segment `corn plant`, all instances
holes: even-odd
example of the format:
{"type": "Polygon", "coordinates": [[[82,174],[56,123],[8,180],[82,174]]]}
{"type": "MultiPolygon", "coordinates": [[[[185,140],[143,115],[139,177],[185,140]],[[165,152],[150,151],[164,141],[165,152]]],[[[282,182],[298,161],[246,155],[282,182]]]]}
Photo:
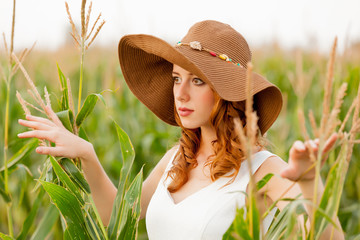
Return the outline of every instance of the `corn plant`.
{"type": "MultiPolygon", "coordinates": [[[[89,186],[81,171],[81,167],[77,159],[55,158],[49,155],[46,160],[38,182],[35,188],[38,192],[38,197],[29,216],[25,221],[24,229],[16,239],[24,239],[29,229],[33,223],[42,198],[45,192],[49,195],[53,203],[61,214],[61,221],[64,233],[64,238],[87,239],[116,239],[125,237],[132,239],[137,237],[137,226],[140,214],[140,197],[142,182],[142,169],[130,184],[130,171],[134,161],[135,153],[129,138],[123,130],[114,122],[120,144],[122,155],[122,166],[117,194],[108,229],[104,227],[92,198],[89,186]],[[40,186],[46,191],[43,191],[40,186]]],[[[86,21],[84,14],[86,1],[82,1],[81,15],[82,19],[82,26],[81,37],[77,32],[71,17],[67,2],[66,7],[73,30],[72,35],[75,41],[81,48],[80,77],[78,111],[75,113],[70,83],[70,79],[66,78],[58,66],[58,72],[61,89],[61,97],[59,102],[60,110],[57,115],[67,129],[77,135],[88,140],[85,130],[81,126],[84,121],[92,112],[98,100],[105,102],[101,93],[88,95],[80,109],[84,58],[85,52],[97,35],[104,23],[102,22],[88,43],[85,42],[91,35],[100,17],[96,20],[91,31],[87,33],[92,4],[90,4],[86,21]]],[[[44,114],[46,106],[51,106],[50,95],[45,86],[44,91],[44,101],[31,78],[15,54],[10,54],[11,58],[16,62],[16,68],[20,68],[30,86],[28,92],[37,104],[32,104],[27,101],[17,92],[18,99],[26,114],[31,114],[28,106],[44,114]]],[[[10,162],[5,164],[5,171],[10,167],[19,165],[25,154],[34,149],[38,145],[38,140],[31,140],[10,162]]],[[[48,220],[58,217],[50,207],[44,219],[48,220]]],[[[42,228],[38,228],[34,233],[33,238],[47,235],[47,233],[41,233],[42,228]]],[[[13,232],[8,235],[1,233],[0,237],[7,239],[13,239],[13,232]]],[[[1,192],[7,201],[8,194],[6,190],[1,192]]],[[[40,144],[49,146],[52,144],[41,140],[40,144]]]]}
{"type": "MultiPolygon", "coordinates": [[[[13,0],[13,8],[11,33],[10,48],[9,50],[4,32],[3,34],[3,38],[5,50],[7,57],[7,67],[0,66],[1,78],[5,81],[6,87],[5,119],[4,124],[4,137],[3,158],[3,162],[4,166],[0,170],[0,194],[3,198],[6,203],[8,224],[8,231],[10,236],[13,237],[14,236],[13,225],[12,195],[9,188],[9,177],[11,173],[20,169],[28,170],[25,165],[20,165],[13,167],[13,163],[27,155],[34,147],[34,141],[30,142],[13,155],[14,156],[9,157],[9,128],[10,116],[9,112],[10,103],[11,87],[14,76],[19,69],[19,65],[14,63],[12,55],[14,50],[14,40],[15,24],[16,2],[17,1],[13,0]]],[[[20,55],[19,60],[21,62],[23,62],[34,46],[30,49],[24,49],[20,55]]]]}

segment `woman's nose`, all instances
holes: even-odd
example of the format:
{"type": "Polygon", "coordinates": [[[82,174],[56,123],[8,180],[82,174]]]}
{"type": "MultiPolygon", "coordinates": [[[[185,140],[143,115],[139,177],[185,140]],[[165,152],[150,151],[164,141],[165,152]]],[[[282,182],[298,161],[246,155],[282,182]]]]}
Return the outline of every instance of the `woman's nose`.
{"type": "Polygon", "coordinates": [[[184,83],[186,82],[182,82],[182,83],[174,85],[174,91],[175,99],[179,101],[184,102],[188,101],[190,98],[188,86],[184,83]]]}

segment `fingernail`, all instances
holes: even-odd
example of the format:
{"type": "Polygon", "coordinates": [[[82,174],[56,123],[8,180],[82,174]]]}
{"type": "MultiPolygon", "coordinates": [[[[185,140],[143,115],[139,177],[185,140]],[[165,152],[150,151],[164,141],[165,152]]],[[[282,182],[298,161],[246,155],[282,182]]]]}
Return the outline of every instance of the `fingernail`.
{"type": "Polygon", "coordinates": [[[20,133],[16,136],[20,137],[24,134],[22,133],[20,133]]]}
{"type": "Polygon", "coordinates": [[[300,151],[305,151],[306,148],[304,144],[302,143],[298,143],[300,144],[297,144],[296,148],[300,151]]]}
{"type": "Polygon", "coordinates": [[[41,147],[37,147],[36,150],[36,152],[41,153],[42,152],[42,148],[41,147]]]}

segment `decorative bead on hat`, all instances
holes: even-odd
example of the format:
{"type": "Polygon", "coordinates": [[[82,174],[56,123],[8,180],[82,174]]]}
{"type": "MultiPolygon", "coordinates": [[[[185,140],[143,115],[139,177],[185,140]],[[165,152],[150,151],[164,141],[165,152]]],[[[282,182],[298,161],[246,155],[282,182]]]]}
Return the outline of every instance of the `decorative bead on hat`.
{"type": "Polygon", "coordinates": [[[180,41],[178,41],[175,47],[185,46],[189,46],[191,48],[195,50],[201,51],[205,51],[209,53],[212,56],[217,57],[227,62],[234,64],[243,68],[243,66],[239,63],[237,63],[233,62],[231,58],[230,58],[225,54],[219,54],[204,47],[202,47],[201,43],[197,41],[193,41],[188,43],[184,43],[180,41]]]}

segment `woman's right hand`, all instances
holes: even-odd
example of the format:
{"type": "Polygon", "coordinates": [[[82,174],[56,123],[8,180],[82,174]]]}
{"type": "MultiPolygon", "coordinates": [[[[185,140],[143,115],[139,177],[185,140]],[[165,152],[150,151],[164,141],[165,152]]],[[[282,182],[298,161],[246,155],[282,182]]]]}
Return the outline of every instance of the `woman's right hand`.
{"type": "Polygon", "coordinates": [[[26,120],[19,119],[19,124],[33,129],[33,130],[25,132],[18,134],[19,138],[35,138],[47,140],[53,143],[55,143],[55,147],[40,146],[36,148],[36,152],[40,154],[65,157],[73,159],[78,158],[86,159],[87,154],[89,154],[93,148],[92,144],[81,138],[72,133],[65,128],[59,118],[51,108],[47,106],[45,110],[51,120],[44,118],[30,115],[26,115],[26,120]]]}

